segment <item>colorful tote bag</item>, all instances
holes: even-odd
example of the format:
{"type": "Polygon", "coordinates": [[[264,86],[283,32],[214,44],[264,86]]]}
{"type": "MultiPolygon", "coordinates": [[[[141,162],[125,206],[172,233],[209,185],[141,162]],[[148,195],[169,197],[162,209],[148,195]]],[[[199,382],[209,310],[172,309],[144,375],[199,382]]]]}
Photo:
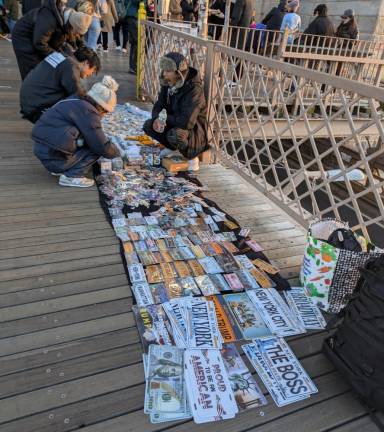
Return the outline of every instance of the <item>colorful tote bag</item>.
{"type": "Polygon", "coordinates": [[[300,277],[301,282],[308,294],[322,310],[332,313],[337,313],[346,306],[357,284],[360,275],[359,268],[363,267],[368,259],[380,256],[381,252],[355,252],[334,247],[323,240],[328,238],[336,229],[342,228],[349,229],[349,224],[331,219],[325,219],[311,224],[308,232],[307,241],[300,277]]]}

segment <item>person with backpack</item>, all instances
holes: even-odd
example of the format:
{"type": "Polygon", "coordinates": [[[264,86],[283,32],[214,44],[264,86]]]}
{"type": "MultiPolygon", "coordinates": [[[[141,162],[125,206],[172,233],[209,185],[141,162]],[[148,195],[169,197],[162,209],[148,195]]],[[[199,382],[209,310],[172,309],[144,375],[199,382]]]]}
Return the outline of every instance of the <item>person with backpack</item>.
{"type": "Polygon", "coordinates": [[[65,56],[61,53],[56,52],[48,56],[41,62],[30,72],[22,83],[20,91],[20,98],[21,112],[26,119],[34,123],[40,118],[43,112],[61,100],[73,94],[82,95],[85,93],[81,83],[81,79],[85,79],[100,71],[100,61],[96,53],[92,50],[86,47],[81,47],[74,52],[73,56],[65,56]]]}
{"type": "Polygon", "coordinates": [[[39,8],[34,9],[17,21],[12,33],[12,43],[22,80],[24,80],[28,73],[47,56],[56,51],[61,51],[68,40],[72,40],[78,36],[86,33],[92,20],[91,16],[82,12],[78,12],[72,9],[63,9],[59,0],[44,0],[43,6],[39,8]]]}
{"type": "Polygon", "coordinates": [[[138,38],[138,11],[140,3],[140,0],[127,0],[126,15],[126,19],[128,30],[129,40],[130,44],[129,63],[129,73],[136,75],[137,67],[137,60],[138,38]]]}
{"type": "Polygon", "coordinates": [[[173,151],[179,151],[188,161],[188,170],[197,171],[199,167],[198,155],[205,151],[209,148],[207,140],[207,123],[206,102],[202,82],[198,72],[195,68],[189,67],[185,58],[181,53],[171,52],[160,58],[160,81],[161,87],[158,98],[152,109],[152,118],[144,123],[143,129],[146,134],[167,147],[162,152],[161,156],[165,156],[173,151]],[[166,119],[161,117],[166,113],[166,119]]]}
{"type": "Polygon", "coordinates": [[[128,35],[129,34],[128,29],[128,24],[126,18],[126,7],[125,0],[116,0],[115,4],[116,6],[116,10],[118,19],[113,29],[114,40],[116,45],[116,51],[122,51],[123,53],[127,53],[128,35]],[[120,38],[120,31],[122,34],[122,44],[120,38]]]}
{"type": "Polygon", "coordinates": [[[34,142],[34,154],[51,174],[59,176],[59,185],[64,186],[84,188],[94,186],[94,180],[87,177],[91,168],[100,157],[110,159],[120,156],[119,150],[105,135],[102,128],[101,120],[104,115],[113,111],[116,105],[116,93],[118,86],[115,80],[109,76],[104,76],[103,80],[94,84],[85,96],[72,96],[57,103],[43,114],[32,130],[32,138],[34,142]]]}

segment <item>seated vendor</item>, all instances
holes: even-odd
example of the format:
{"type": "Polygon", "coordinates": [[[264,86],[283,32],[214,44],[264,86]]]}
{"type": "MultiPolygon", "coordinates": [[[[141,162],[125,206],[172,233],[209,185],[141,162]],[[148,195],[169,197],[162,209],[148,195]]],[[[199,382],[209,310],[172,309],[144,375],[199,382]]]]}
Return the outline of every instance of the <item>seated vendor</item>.
{"type": "Polygon", "coordinates": [[[119,150],[104,134],[101,123],[101,119],[105,114],[113,111],[116,105],[116,93],[118,85],[114,79],[109,76],[104,76],[103,80],[93,85],[85,96],[72,96],[59,102],[45,112],[34,126],[32,133],[34,144],[34,154],[51,174],[60,176],[59,181],[60,186],[89,187],[94,184],[94,180],[86,176],[99,157],[111,159],[120,156],[119,150]]]}
{"type": "Polygon", "coordinates": [[[22,84],[20,92],[20,98],[21,112],[25,118],[34,123],[39,119],[43,111],[52,106],[59,101],[73,94],[84,95],[83,90],[80,83],[80,79],[87,78],[100,70],[100,61],[96,53],[92,50],[86,47],[81,47],[76,50],[72,56],[65,56],[61,53],[56,52],[49,55],[33,69],[26,77],[22,84]]]}
{"type": "Polygon", "coordinates": [[[189,162],[189,170],[196,172],[199,168],[199,161],[197,156],[208,149],[207,132],[206,103],[202,83],[198,71],[188,65],[184,56],[175,52],[170,52],[160,59],[160,66],[161,72],[160,79],[161,89],[157,101],[154,105],[152,112],[152,119],[145,122],[143,129],[145,133],[159,142],[172,151],[178,150],[189,162]],[[164,125],[159,115],[164,109],[166,113],[166,120],[164,125]]]}

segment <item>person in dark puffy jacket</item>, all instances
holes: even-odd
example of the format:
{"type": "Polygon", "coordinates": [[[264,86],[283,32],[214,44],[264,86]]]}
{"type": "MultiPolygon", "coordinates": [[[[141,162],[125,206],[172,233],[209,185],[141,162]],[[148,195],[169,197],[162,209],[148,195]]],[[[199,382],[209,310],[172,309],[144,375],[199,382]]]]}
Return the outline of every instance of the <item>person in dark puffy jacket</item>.
{"type": "Polygon", "coordinates": [[[145,122],[143,129],[145,133],[161,143],[170,150],[177,150],[190,161],[189,169],[193,171],[198,170],[198,160],[197,156],[209,148],[207,140],[206,102],[202,83],[197,70],[188,66],[185,57],[179,53],[172,52],[165,55],[160,61],[161,74],[160,78],[161,88],[158,99],[152,110],[152,119],[145,122]],[[164,130],[159,119],[159,115],[162,109],[166,109],[167,117],[164,130]]]}
{"type": "Polygon", "coordinates": [[[16,24],[12,32],[12,42],[22,80],[41,60],[55,51],[60,51],[68,39],[72,39],[77,35],[84,34],[87,30],[92,19],[89,15],[69,9],[62,11],[61,3],[57,0],[45,0],[42,7],[34,9],[21,18],[16,24]]]}
{"type": "Polygon", "coordinates": [[[359,39],[359,31],[354,12],[352,9],[347,9],[341,17],[342,21],[338,27],[336,31],[336,36],[341,38],[352,39],[359,39]]]}
{"type": "Polygon", "coordinates": [[[181,0],[180,5],[181,5],[183,21],[188,22],[193,22],[194,20],[194,8],[192,0],[181,0]]]}
{"type": "Polygon", "coordinates": [[[59,101],[73,94],[84,95],[85,93],[80,81],[82,79],[87,78],[100,70],[100,61],[96,53],[88,47],[82,47],[74,52],[73,56],[65,56],[61,53],[56,52],[48,56],[41,62],[30,72],[22,83],[20,91],[20,98],[21,112],[25,118],[34,123],[39,119],[43,112],[59,101]]]}
{"type": "Polygon", "coordinates": [[[287,0],[280,0],[279,5],[271,9],[269,13],[266,15],[262,21],[262,24],[266,25],[266,29],[269,30],[280,30],[281,24],[283,20],[285,14],[287,10],[287,0]]]}
{"type": "Polygon", "coordinates": [[[326,4],[320,4],[315,8],[314,13],[316,17],[309,25],[303,33],[306,34],[324,36],[331,36],[331,37],[335,35],[335,30],[334,26],[332,22],[328,16],[328,9],[326,4]]]}
{"type": "Polygon", "coordinates": [[[102,129],[101,122],[102,115],[113,111],[116,105],[116,93],[118,86],[114,79],[106,75],[102,81],[94,84],[85,97],[72,96],[59,102],[44,113],[34,127],[32,133],[34,144],[34,153],[48,171],[55,175],[60,175],[59,182],[60,186],[89,187],[93,185],[95,181],[85,176],[100,156],[110,159],[120,156],[118,148],[106,137],[102,129]]]}

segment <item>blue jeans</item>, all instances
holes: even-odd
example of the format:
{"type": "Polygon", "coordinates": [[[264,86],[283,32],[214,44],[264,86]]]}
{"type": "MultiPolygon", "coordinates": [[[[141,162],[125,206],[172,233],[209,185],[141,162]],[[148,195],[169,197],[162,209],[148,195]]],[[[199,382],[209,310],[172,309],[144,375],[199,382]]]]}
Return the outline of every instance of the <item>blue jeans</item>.
{"type": "Polygon", "coordinates": [[[87,47],[92,49],[96,52],[98,38],[101,32],[100,19],[96,17],[93,17],[92,20],[91,24],[84,38],[87,47]]]}
{"type": "Polygon", "coordinates": [[[67,154],[53,149],[45,145],[34,142],[34,154],[41,162],[46,169],[50,172],[63,174],[69,177],[85,177],[89,172],[92,166],[97,160],[99,156],[91,152],[88,148],[84,147],[78,148],[74,154],[67,154]]]}
{"type": "Polygon", "coordinates": [[[16,21],[11,19],[11,18],[8,17],[7,20],[7,24],[9,28],[9,29],[11,33],[16,23],[16,21]]]}

